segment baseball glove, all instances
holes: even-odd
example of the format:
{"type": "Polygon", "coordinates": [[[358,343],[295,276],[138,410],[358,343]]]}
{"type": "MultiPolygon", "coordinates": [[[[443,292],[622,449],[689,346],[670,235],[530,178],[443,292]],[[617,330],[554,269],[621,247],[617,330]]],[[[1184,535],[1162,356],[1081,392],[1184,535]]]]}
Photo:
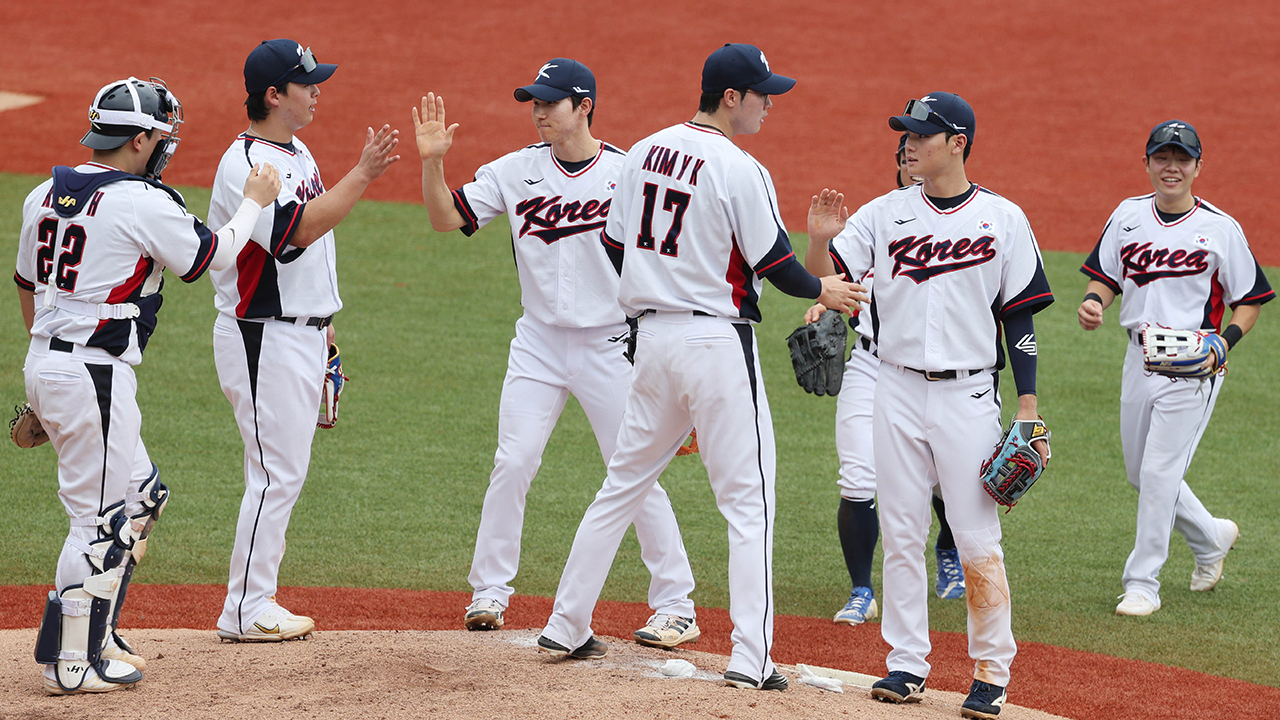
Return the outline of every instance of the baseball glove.
{"type": "Polygon", "coordinates": [[[787,341],[798,384],[807,392],[818,395],[837,395],[841,387],[844,368],[848,329],[841,314],[834,310],[825,310],[816,322],[803,325],[788,336],[787,341]]]}
{"type": "Polygon", "coordinates": [[[37,447],[49,441],[48,435],[37,416],[28,403],[15,407],[16,416],[10,422],[11,439],[18,447],[26,449],[37,447]]]}
{"type": "Polygon", "coordinates": [[[697,433],[696,428],[691,431],[690,437],[688,439],[688,444],[683,444],[677,450],[676,456],[682,456],[696,454],[699,452],[699,448],[697,438],[697,433]]]}
{"type": "Polygon", "coordinates": [[[1227,349],[1226,341],[1217,333],[1189,330],[1175,330],[1147,325],[1141,332],[1145,370],[1176,378],[1201,379],[1211,377],[1225,364],[1227,349]]]}
{"type": "Polygon", "coordinates": [[[348,378],[343,374],[339,349],[336,345],[330,344],[329,349],[329,357],[326,370],[317,426],[326,429],[333,428],[336,424],[338,416],[339,397],[345,382],[348,378]]]}
{"type": "Polygon", "coordinates": [[[997,445],[992,457],[981,465],[980,477],[986,492],[998,503],[1011,509],[1043,473],[1045,461],[1052,455],[1048,450],[1044,460],[1031,444],[1035,440],[1044,440],[1047,446],[1052,437],[1043,420],[1023,421],[1014,419],[1008,430],[997,445]]]}

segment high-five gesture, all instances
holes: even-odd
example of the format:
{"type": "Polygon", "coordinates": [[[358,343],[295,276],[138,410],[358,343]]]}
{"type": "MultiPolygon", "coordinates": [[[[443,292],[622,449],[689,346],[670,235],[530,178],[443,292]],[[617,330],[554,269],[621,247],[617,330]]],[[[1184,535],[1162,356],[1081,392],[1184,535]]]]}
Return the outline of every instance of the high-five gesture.
{"type": "Polygon", "coordinates": [[[813,196],[808,215],[808,230],[810,237],[810,243],[817,242],[826,243],[840,233],[844,228],[850,214],[848,208],[844,204],[844,195],[836,191],[824,188],[819,195],[813,196]]]}
{"type": "Polygon", "coordinates": [[[453,140],[453,135],[459,124],[445,125],[445,107],[443,98],[431,93],[421,99],[421,113],[417,107],[412,109],[416,140],[420,157],[424,161],[442,159],[450,148],[453,140]]]}
{"type": "Polygon", "coordinates": [[[373,181],[382,175],[389,166],[400,160],[400,155],[390,155],[398,145],[398,130],[392,130],[389,125],[385,125],[375,133],[371,127],[367,128],[366,140],[357,169],[363,173],[369,182],[373,181]]]}

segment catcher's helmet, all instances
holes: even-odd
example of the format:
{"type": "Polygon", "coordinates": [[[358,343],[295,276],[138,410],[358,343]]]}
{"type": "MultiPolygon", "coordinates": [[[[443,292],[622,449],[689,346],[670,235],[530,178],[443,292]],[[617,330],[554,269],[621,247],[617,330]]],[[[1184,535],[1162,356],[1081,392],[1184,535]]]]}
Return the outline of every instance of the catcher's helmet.
{"type": "Polygon", "coordinates": [[[157,179],[176,150],[178,127],[182,122],[181,104],[161,79],[153,78],[148,82],[132,77],[105,85],[97,94],[89,109],[90,129],[82,139],[81,144],[96,150],[111,150],[121,147],[140,132],[154,129],[165,133],[164,140],[158,144],[147,164],[145,175],[157,179]]]}

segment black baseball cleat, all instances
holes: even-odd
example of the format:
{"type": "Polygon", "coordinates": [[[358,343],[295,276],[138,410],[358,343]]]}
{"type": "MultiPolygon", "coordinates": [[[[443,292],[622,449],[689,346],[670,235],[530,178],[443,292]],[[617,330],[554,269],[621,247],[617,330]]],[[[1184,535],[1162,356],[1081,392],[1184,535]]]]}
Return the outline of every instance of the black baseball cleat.
{"type": "Polygon", "coordinates": [[[538,640],[538,649],[557,657],[568,657],[574,659],[587,659],[604,657],[607,653],[607,644],[599,640],[593,635],[581,646],[571,651],[564,646],[551,640],[544,636],[540,636],[538,640]]]}
{"type": "Polygon", "coordinates": [[[891,671],[886,677],[873,684],[871,691],[872,697],[884,702],[903,703],[921,702],[925,688],[925,679],[903,671],[891,671]]]}
{"type": "Polygon", "coordinates": [[[1006,689],[1000,686],[974,680],[969,693],[961,708],[961,716],[977,720],[996,720],[1007,699],[1006,689]]]}
{"type": "Polygon", "coordinates": [[[788,689],[789,685],[788,679],[776,670],[761,684],[740,672],[728,671],[724,674],[725,685],[743,689],[754,689],[778,691],[784,691],[788,689]]]}

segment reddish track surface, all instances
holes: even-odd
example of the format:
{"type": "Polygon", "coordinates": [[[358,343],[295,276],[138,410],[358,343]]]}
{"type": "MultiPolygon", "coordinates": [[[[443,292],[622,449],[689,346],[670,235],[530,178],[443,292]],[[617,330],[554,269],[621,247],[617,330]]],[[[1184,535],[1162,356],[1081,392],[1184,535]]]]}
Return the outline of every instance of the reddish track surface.
{"type": "MultiPolygon", "coordinates": [[[[1280,707],[1280,689],[1220,678],[1188,670],[1031,643],[1020,643],[1011,695],[1014,703],[1078,720],[1180,720],[1189,716],[1274,720],[1280,707]],[[1228,715],[1204,708],[1230,708],[1228,715]]],[[[283,588],[279,597],[292,611],[314,617],[320,630],[454,630],[460,628],[462,611],[470,601],[470,593],[338,588],[283,588]]],[[[776,617],[774,658],[781,663],[806,663],[880,676],[888,648],[879,637],[879,625],[836,626],[826,619],[780,616],[776,617]]],[[[131,587],[121,623],[126,628],[207,628],[212,633],[226,593],[224,586],[172,586],[138,585],[131,587]]],[[[934,632],[930,687],[957,692],[967,692],[973,669],[963,634],[934,632]]],[[[41,605],[51,586],[6,587],[0,595],[0,629],[26,628],[38,623],[41,605]]],[[[594,632],[624,639],[643,623],[650,610],[642,604],[601,602],[595,614],[594,632]]],[[[700,608],[698,622],[704,633],[695,649],[728,655],[731,626],[726,610],[700,608]]],[[[507,628],[541,628],[551,611],[551,599],[518,596],[506,615],[507,628]]]]}
{"type": "MultiPolygon", "coordinates": [[[[1280,201],[1267,187],[1271,154],[1257,149],[1280,96],[1280,31],[1273,0],[1191,0],[1157,8],[1099,0],[945,3],[934,0],[831,9],[776,0],[630,3],[584,13],[573,6],[498,0],[482,3],[245,2],[138,4],[64,5],[21,0],[0,5],[6,36],[0,55],[0,90],[44,96],[44,103],[0,114],[1,171],[38,173],[88,156],[76,143],[85,128],[87,104],[102,83],[128,75],[164,77],[185,104],[183,143],[166,182],[207,186],[226,143],[243,127],[242,58],[258,41],[285,34],[312,46],[321,60],[341,66],[323,88],[316,123],[303,134],[333,184],[357,158],[364,126],[387,123],[402,130],[404,160],[370,189],[368,198],[413,202],[420,197],[409,110],[429,89],[447,98],[450,122],[461,123],[448,163],[451,184],[461,184],[482,163],[538,138],[510,92],[551,56],[573,56],[592,66],[600,83],[595,135],[622,147],[694,113],[701,61],[720,42],[745,40],[764,48],[774,69],[801,82],[778,101],[762,133],[741,143],[772,170],[787,224],[802,231],[809,196],[825,185],[845,190],[854,206],[888,189],[895,138],[884,122],[910,98],[941,88],[962,93],[977,110],[978,130],[969,176],[1024,206],[1045,249],[1088,251],[1120,198],[1151,191],[1139,162],[1149,127],[1172,116],[1194,123],[1206,139],[1206,165],[1195,190],[1240,220],[1263,264],[1280,265],[1280,243],[1268,231],[1280,201]]],[[[1179,669],[1024,643],[1017,661],[1016,702],[1074,718],[1175,718],[1228,705],[1233,717],[1276,718],[1280,691],[1179,669]]],[[[286,591],[289,607],[316,617],[322,629],[455,628],[467,596],[455,593],[299,588],[286,591]],[[391,608],[420,607],[420,616],[407,619],[391,608]]],[[[885,650],[875,626],[834,629],[826,620],[778,617],[777,658],[881,673],[885,650]]],[[[211,627],[223,589],[138,586],[132,590],[125,624],[136,627],[211,627]]],[[[972,670],[961,635],[935,634],[935,686],[964,691],[972,670]]],[[[29,627],[36,621],[44,588],[15,588],[0,599],[0,627],[29,627]]],[[[646,610],[604,603],[597,630],[626,637],[646,610]]],[[[725,611],[702,610],[703,648],[727,653],[729,625],[725,611]]],[[[522,597],[507,617],[514,627],[537,627],[550,612],[550,600],[522,597]]]]}
{"type": "MultiPolygon", "coordinates": [[[[1167,8],[1102,0],[1056,0],[884,3],[804,6],[782,0],[620,3],[591,6],[491,0],[483,3],[313,1],[304,5],[241,0],[163,3],[163,13],[144,3],[64,4],[18,0],[0,6],[6,42],[0,53],[0,90],[47,96],[43,104],[0,114],[0,136],[7,139],[0,170],[40,173],[82,157],[87,104],[101,84],[128,74],[162,76],[183,101],[188,123],[167,182],[209,186],[217,159],[244,126],[243,58],[257,42],[283,33],[311,45],[321,61],[339,63],[338,73],[324,85],[315,124],[303,132],[332,185],[356,161],[364,126],[389,122],[411,140],[410,108],[429,90],[447,98],[450,121],[461,123],[447,166],[452,185],[467,181],[478,165],[537,139],[526,113],[510,96],[549,57],[572,56],[589,64],[599,79],[596,135],[624,148],[665,126],[691,118],[696,106],[702,60],[721,42],[750,42],[764,48],[774,70],[800,80],[794,91],[779,97],[761,133],[742,142],[772,170],[788,226],[802,231],[809,197],[826,185],[844,190],[854,206],[889,189],[895,137],[885,123],[909,98],[944,89],[960,92],[975,107],[978,123],[970,177],[1023,206],[1045,249],[1088,251],[1121,198],[1151,192],[1140,162],[1145,135],[1158,122],[1175,116],[1195,124],[1206,139],[1206,166],[1195,190],[1241,221],[1263,264],[1280,265],[1280,243],[1269,230],[1280,200],[1263,179],[1272,175],[1270,152],[1259,152],[1259,140],[1280,99],[1280,29],[1273,0],[1185,0],[1167,8]]],[[[404,160],[369,190],[369,198],[417,202],[420,173],[411,141],[403,146],[404,160]]]]}

